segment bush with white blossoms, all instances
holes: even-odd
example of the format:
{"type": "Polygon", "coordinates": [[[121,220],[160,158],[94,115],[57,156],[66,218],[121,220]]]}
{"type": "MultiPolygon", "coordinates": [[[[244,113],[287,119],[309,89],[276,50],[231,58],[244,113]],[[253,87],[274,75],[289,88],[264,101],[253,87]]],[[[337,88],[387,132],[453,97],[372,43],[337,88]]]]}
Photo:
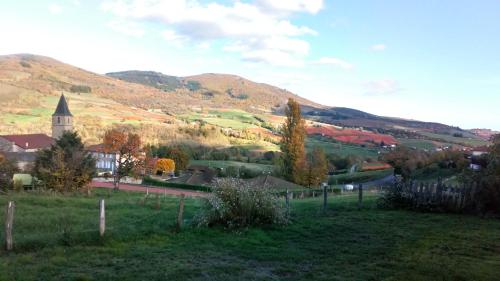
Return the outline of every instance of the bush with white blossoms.
{"type": "Polygon", "coordinates": [[[286,210],[279,198],[269,189],[250,186],[243,181],[232,178],[222,178],[217,180],[212,192],[206,200],[204,210],[202,214],[199,218],[199,225],[211,226],[220,225],[230,228],[234,228],[259,225],[286,224],[287,222],[286,210]]]}

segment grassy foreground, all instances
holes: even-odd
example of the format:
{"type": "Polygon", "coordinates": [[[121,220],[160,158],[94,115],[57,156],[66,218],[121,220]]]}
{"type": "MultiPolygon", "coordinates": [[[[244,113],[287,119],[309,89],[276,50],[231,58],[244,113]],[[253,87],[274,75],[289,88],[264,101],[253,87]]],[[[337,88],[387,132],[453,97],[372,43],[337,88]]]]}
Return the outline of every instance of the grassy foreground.
{"type": "MultiPolygon", "coordinates": [[[[15,251],[11,253],[0,252],[0,280],[497,280],[500,275],[500,221],[467,216],[379,210],[375,208],[375,198],[368,196],[362,210],[358,210],[355,196],[329,198],[329,210],[325,215],[321,210],[321,199],[315,198],[292,201],[292,223],[287,227],[254,228],[237,231],[188,227],[178,234],[173,231],[178,198],[170,197],[159,197],[160,209],[154,196],[142,205],[141,194],[120,192],[109,195],[107,191],[99,190],[90,199],[82,196],[58,197],[23,194],[0,196],[2,216],[8,199],[15,200],[17,205],[14,227],[15,251]],[[101,196],[106,199],[107,230],[105,239],[98,239],[98,200],[101,196]]],[[[198,199],[186,199],[186,222],[189,223],[202,204],[198,199]]]]}

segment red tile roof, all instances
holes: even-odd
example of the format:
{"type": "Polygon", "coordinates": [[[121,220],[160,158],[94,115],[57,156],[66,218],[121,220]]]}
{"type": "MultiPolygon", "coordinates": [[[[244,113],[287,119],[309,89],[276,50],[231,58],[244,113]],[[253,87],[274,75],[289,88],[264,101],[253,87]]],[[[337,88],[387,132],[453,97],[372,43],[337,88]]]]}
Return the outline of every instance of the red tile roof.
{"type": "Polygon", "coordinates": [[[21,135],[1,135],[0,137],[5,139],[24,149],[41,149],[48,148],[55,143],[54,139],[44,134],[25,134],[21,135]]]}

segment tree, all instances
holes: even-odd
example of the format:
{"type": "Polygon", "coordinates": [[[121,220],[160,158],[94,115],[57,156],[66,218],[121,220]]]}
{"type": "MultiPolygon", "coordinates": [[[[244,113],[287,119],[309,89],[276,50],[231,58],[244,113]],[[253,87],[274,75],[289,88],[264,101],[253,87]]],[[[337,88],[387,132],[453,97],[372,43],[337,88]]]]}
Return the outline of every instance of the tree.
{"type": "Polygon", "coordinates": [[[303,184],[309,187],[313,186],[317,186],[321,183],[327,178],[328,168],[328,163],[324,151],[319,147],[314,147],[312,153],[309,153],[308,156],[307,170],[306,175],[303,180],[303,184]]]}
{"type": "Polygon", "coordinates": [[[296,183],[300,183],[304,173],[305,162],[305,150],[304,146],[305,140],[305,123],[301,115],[300,106],[295,100],[289,99],[287,106],[285,109],[286,120],[281,129],[281,133],[282,137],[280,145],[282,153],[282,157],[281,166],[284,177],[288,180],[296,183]]]}
{"type": "Polygon", "coordinates": [[[141,141],[139,135],[131,133],[126,133],[116,129],[111,129],[106,132],[104,138],[104,149],[106,153],[117,153],[117,166],[114,175],[114,185],[115,189],[119,189],[119,183],[122,178],[134,172],[137,168],[142,166],[141,153],[141,141]]]}
{"type": "Polygon", "coordinates": [[[12,180],[13,180],[13,176],[17,171],[18,173],[18,169],[15,163],[6,158],[4,155],[0,154],[0,189],[4,189],[11,188],[13,183],[12,180]]]}
{"type": "Polygon", "coordinates": [[[47,188],[62,192],[67,192],[80,190],[91,182],[92,178],[96,171],[95,164],[95,160],[89,153],[84,150],[84,146],[80,138],[76,132],[65,132],[50,149],[46,149],[38,152],[34,168],[34,174],[37,179],[42,181],[47,188]]]}
{"type": "Polygon", "coordinates": [[[493,144],[490,148],[487,158],[487,167],[472,178],[479,183],[479,187],[476,196],[476,209],[483,214],[492,213],[500,214],[500,135],[495,135],[492,139],[493,144]]]}
{"type": "Polygon", "coordinates": [[[413,173],[417,170],[429,165],[432,162],[428,153],[420,150],[411,149],[403,146],[398,146],[397,148],[383,156],[383,160],[389,164],[394,168],[394,174],[399,175],[406,181],[410,179],[413,173]]]}
{"type": "Polygon", "coordinates": [[[168,158],[172,159],[175,163],[175,174],[179,176],[180,172],[186,169],[189,163],[189,156],[187,151],[185,147],[179,145],[177,146],[161,146],[157,147],[148,145],[146,148],[148,155],[148,157],[152,158],[156,157],[163,158],[168,158]]]}
{"type": "Polygon", "coordinates": [[[176,147],[171,147],[167,149],[167,153],[163,156],[169,158],[173,160],[175,164],[175,169],[174,171],[176,175],[179,175],[181,171],[185,170],[187,167],[189,163],[189,157],[185,150],[180,146],[174,146],[176,147]]]}
{"type": "Polygon", "coordinates": [[[171,173],[175,171],[176,166],[174,160],[166,158],[162,158],[158,160],[155,165],[155,169],[156,173],[161,172],[162,174],[165,173],[171,173]]]}

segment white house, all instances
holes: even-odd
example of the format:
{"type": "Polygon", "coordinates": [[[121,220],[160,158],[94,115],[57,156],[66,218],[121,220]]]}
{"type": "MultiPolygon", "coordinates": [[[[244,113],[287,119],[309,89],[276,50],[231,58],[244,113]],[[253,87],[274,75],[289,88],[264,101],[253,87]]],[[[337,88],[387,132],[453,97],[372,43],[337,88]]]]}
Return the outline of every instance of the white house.
{"type": "Polygon", "coordinates": [[[96,166],[98,174],[102,174],[107,173],[114,174],[115,171],[118,164],[118,153],[106,151],[103,144],[96,144],[98,145],[93,145],[86,148],[87,151],[93,156],[96,161],[96,166]]]}

